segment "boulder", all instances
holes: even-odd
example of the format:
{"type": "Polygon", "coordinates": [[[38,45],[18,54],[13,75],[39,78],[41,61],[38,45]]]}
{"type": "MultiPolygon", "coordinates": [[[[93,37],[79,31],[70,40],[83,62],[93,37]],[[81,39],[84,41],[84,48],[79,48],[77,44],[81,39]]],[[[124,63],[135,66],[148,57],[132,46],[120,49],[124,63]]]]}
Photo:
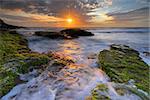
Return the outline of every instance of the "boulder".
{"type": "Polygon", "coordinates": [[[111,50],[116,50],[121,51],[125,53],[134,53],[138,55],[139,55],[139,52],[133,49],[126,45],[118,44],[114,44],[110,45],[110,47],[111,50]]]}
{"type": "Polygon", "coordinates": [[[150,56],[150,52],[146,52],[146,51],[142,53],[146,56],[150,56]]]}
{"type": "Polygon", "coordinates": [[[110,78],[112,82],[113,81],[119,83],[128,83],[130,79],[131,79],[135,80],[135,84],[137,87],[138,88],[143,90],[147,92],[149,91],[149,67],[140,57],[138,51],[137,51],[133,49],[128,46],[124,45],[118,45],[114,44],[110,46],[110,50],[104,50],[99,53],[99,61],[98,61],[101,66],[100,66],[106,73],[110,78]]]}
{"type": "Polygon", "coordinates": [[[64,38],[59,32],[49,32],[39,31],[34,33],[36,34],[34,35],[41,36],[51,38],[51,39],[55,39],[64,38]]]}
{"type": "Polygon", "coordinates": [[[90,54],[86,57],[89,59],[96,59],[97,58],[97,54],[93,53],[90,54]]]}
{"type": "Polygon", "coordinates": [[[77,29],[66,29],[59,32],[63,33],[61,34],[66,34],[72,36],[72,37],[85,36],[94,36],[94,34],[92,34],[92,33],[85,30],[77,29]]]}
{"type": "Polygon", "coordinates": [[[95,35],[90,32],[84,30],[78,29],[66,29],[64,30],[63,30],[59,32],[47,32],[41,31],[35,32],[35,35],[40,36],[49,37],[47,38],[56,39],[71,39],[78,38],[80,36],[91,36],[95,35]]]}
{"type": "Polygon", "coordinates": [[[130,100],[134,94],[134,99],[136,96],[136,100],[138,97],[138,100],[149,100],[149,96],[142,91],[141,91],[136,88],[129,85],[122,84],[116,83],[118,84],[114,83],[109,83],[105,84],[99,84],[91,91],[91,95],[87,98],[90,98],[86,100],[121,100],[122,98],[130,100]],[[116,92],[116,95],[112,95],[112,93],[110,92],[114,92],[115,90],[115,94],[116,92]],[[114,91],[113,91],[112,91],[112,87],[114,89],[114,91]]]}

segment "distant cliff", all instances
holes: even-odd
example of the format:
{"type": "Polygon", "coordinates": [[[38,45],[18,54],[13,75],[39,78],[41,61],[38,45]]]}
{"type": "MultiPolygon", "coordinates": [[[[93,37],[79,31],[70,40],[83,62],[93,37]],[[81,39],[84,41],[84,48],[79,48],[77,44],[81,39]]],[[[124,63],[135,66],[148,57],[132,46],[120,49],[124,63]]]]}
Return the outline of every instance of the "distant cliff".
{"type": "Polygon", "coordinates": [[[18,26],[10,25],[6,23],[2,20],[0,18],[0,30],[5,29],[10,29],[23,28],[23,27],[18,26]]]}

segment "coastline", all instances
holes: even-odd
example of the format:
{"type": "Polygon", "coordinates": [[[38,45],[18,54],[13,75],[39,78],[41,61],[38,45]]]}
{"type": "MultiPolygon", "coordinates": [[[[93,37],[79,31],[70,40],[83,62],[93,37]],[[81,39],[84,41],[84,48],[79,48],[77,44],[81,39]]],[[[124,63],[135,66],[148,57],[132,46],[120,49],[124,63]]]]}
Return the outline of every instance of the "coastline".
{"type": "MultiPolygon", "coordinates": [[[[53,52],[49,52],[48,54],[33,52],[28,48],[27,40],[22,36],[17,33],[13,34],[2,32],[1,35],[5,35],[0,37],[5,39],[0,39],[4,41],[0,42],[3,44],[1,46],[9,48],[11,50],[9,51],[13,51],[13,53],[11,52],[10,55],[11,55],[10,58],[8,56],[7,59],[4,61],[0,61],[3,62],[1,65],[3,68],[3,63],[6,67],[7,65],[7,69],[8,68],[13,66],[9,66],[15,63],[17,65],[13,65],[15,69],[15,71],[18,66],[18,61],[20,65],[20,61],[22,67],[16,72],[10,71],[7,75],[10,76],[14,76],[9,78],[10,81],[8,85],[10,86],[9,88],[2,88],[2,95],[6,94],[9,91],[15,86],[20,83],[15,83],[13,81],[17,75],[17,79],[19,75],[27,73],[32,69],[38,69],[38,73],[37,76],[35,76],[33,77],[38,77],[39,74],[40,76],[40,72],[41,74],[53,59],[57,60],[56,64],[57,63],[59,66],[63,66],[60,68],[61,67],[54,69],[52,67],[52,69],[55,73],[56,69],[58,71],[66,65],[71,62],[72,63],[74,63],[74,61],[67,58],[66,59],[65,57],[66,61],[64,61],[64,57],[62,57],[60,55],[53,54],[53,52]],[[16,47],[17,44],[17,47],[19,48],[13,48],[11,47],[16,47]],[[29,60],[29,62],[26,62],[24,61],[29,60]],[[12,58],[13,56],[13,61],[11,60],[12,58]],[[17,43],[15,45],[14,42],[15,42],[17,43]],[[25,63],[22,64],[22,61],[25,63]],[[9,42],[6,41],[10,41],[11,42],[9,42]],[[2,46],[5,45],[7,45],[6,46],[2,46]],[[60,57],[62,58],[60,59],[59,59],[60,57]],[[15,34],[15,39],[14,37],[15,34]],[[6,43],[4,42],[8,42],[7,43],[6,43]],[[17,42],[15,41],[19,41],[17,42]],[[17,63],[16,61],[17,59],[17,63]],[[42,65],[42,69],[41,67],[42,65]],[[11,83],[12,81],[13,83],[11,83]],[[31,58],[33,59],[30,59],[31,58]],[[31,66],[33,67],[30,67],[31,66]],[[13,80],[10,80],[11,79],[13,80]],[[8,47],[7,46],[8,45],[8,47]]],[[[5,70],[3,70],[2,74],[3,73],[8,72],[5,70]]],[[[5,80],[5,77],[0,78],[3,80],[5,80]]],[[[7,55],[9,55],[9,52],[7,50],[7,55]]],[[[25,80],[25,82],[29,81],[30,79],[29,80],[25,80]]],[[[6,86],[7,87],[7,81],[5,84],[6,86]]],[[[51,63],[52,65],[53,67],[53,63],[51,63]]],[[[2,55],[5,56],[5,54],[2,55]]],[[[107,71],[106,72],[107,74],[107,71]]]]}

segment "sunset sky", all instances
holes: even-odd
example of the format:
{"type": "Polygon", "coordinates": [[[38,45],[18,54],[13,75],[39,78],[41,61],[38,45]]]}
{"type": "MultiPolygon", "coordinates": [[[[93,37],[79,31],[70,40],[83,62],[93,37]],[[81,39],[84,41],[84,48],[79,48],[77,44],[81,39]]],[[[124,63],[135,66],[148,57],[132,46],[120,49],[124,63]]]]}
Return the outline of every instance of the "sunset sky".
{"type": "Polygon", "coordinates": [[[68,26],[77,27],[148,27],[149,15],[149,10],[148,5],[150,2],[149,0],[0,0],[0,18],[6,22],[10,24],[29,27],[64,27],[68,26]]]}

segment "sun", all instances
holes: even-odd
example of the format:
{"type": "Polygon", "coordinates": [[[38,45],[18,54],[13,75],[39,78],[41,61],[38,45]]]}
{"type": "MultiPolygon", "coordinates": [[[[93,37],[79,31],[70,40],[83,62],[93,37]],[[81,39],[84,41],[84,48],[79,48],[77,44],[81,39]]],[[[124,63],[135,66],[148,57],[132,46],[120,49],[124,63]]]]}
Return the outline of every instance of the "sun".
{"type": "Polygon", "coordinates": [[[67,21],[68,23],[72,23],[73,21],[73,19],[72,18],[68,18],[67,21]]]}

